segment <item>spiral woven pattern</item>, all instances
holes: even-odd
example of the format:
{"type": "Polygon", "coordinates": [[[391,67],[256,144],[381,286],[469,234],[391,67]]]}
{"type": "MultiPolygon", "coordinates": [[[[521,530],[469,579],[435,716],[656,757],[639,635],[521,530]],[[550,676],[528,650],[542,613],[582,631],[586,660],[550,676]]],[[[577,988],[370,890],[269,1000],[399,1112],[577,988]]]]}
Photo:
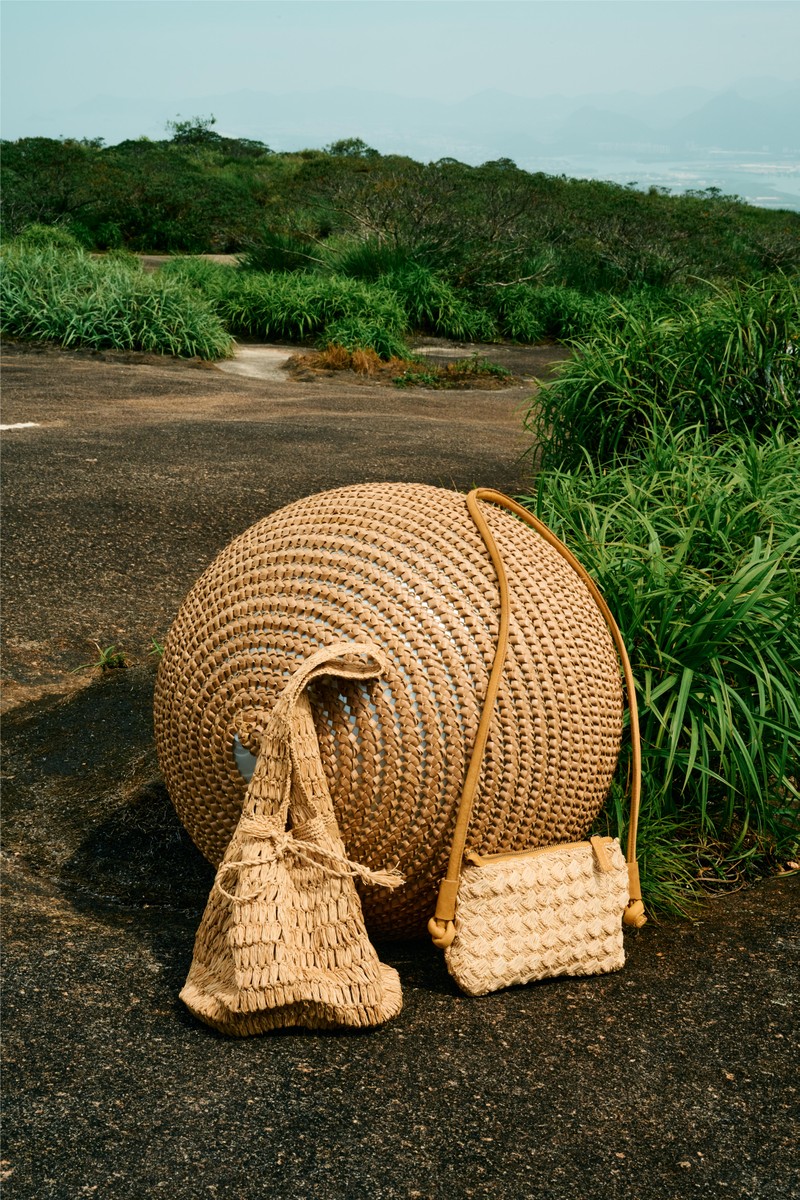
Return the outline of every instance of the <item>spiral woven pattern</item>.
{"type": "MultiPolygon", "coordinates": [[[[389,663],[382,679],[368,683],[318,682],[313,685],[314,716],[322,759],[347,854],[372,869],[398,865],[408,882],[392,894],[370,889],[361,893],[365,918],[372,934],[408,937],[422,932],[435,904],[435,889],[446,865],[465,769],[479,721],[498,631],[498,589],[491,562],[461,494],[423,484],[365,484],[317,494],[285,507],[251,527],[224,549],[189,593],[169,633],[157,678],[154,728],[161,767],[177,813],[203,854],[218,864],[240,817],[246,785],[233,759],[234,734],[256,754],[271,708],[290,675],[316,648],[340,641],[369,641],[382,649],[389,663]]],[[[510,513],[487,503],[484,510],[507,569],[512,600],[509,649],[470,825],[470,847],[483,854],[581,839],[602,806],[620,752],[622,692],[616,652],[605,622],[584,582],[554,548],[510,513]]]]}

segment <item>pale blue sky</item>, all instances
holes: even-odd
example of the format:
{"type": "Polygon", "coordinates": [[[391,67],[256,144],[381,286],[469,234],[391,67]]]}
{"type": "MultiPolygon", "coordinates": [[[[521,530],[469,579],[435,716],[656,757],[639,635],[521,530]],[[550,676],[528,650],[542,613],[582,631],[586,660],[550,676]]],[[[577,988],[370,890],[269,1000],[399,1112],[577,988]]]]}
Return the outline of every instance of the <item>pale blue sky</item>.
{"type": "Polygon", "coordinates": [[[633,90],[649,93],[687,84],[720,90],[745,77],[797,78],[800,53],[800,3],[744,0],[490,0],[292,0],[5,0],[2,6],[4,128],[7,136],[16,137],[37,111],[68,109],[97,96],[154,98],[173,102],[165,112],[186,111],[190,98],[250,89],[272,92],[311,91],[338,84],[411,96],[458,100],[491,87],[526,96],[633,90]]]}

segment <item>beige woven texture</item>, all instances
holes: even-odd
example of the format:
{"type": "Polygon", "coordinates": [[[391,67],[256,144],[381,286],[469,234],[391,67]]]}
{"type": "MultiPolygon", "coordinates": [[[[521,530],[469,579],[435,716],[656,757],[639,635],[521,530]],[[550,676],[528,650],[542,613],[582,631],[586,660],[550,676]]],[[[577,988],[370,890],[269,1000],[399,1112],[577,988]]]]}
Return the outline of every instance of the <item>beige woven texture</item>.
{"type": "MultiPolygon", "coordinates": [[[[353,877],[370,873],[347,861],[337,827],[323,769],[305,684],[316,674],[329,671],[352,679],[380,673],[383,657],[368,648],[338,645],[312,655],[290,680],[267,725],[239,824],[223,858],[196,938],[193,962],[181,997],[194,1014],[223,1033],[241,1035],[260,1033],[282,1026],[333,1027],[378,1025],[397,1014],[403,1005],[398,973],[379,961],[367,935],[353,877]]],[[[369,881],[394,886],[399,880],[383,873],[369,881]]]]}
{"type": "Polygon", "coordinates": [[[622,915],[629,898],[627,866],[617,839],[606,847],[611,869],[602,870],[589,841],[570,846],[557,846],[480,865],[466,865],[462,871],[455,922],[455,938],[444,954],[448,970],[461,989],[471,996],[480,995],[510,986],[561,975],[588,975],[615,971],[624,965],[622,915]]]}
{"type": "MultiPolygon", "coordinates": [[[[396,891],[362,890],[364,915],[371,934],[406,936],[422,933],[436,902],[436,888],[446,866],[465,770],[477,729],[498,633],[498,586],[488,553],[459,492],[413,484],[372,484],[319,493],[288,506],[250,528],[223,550],[188,595],[168,636],[156,686],[155,727],[159,758],[172,801],[191,836],[211,862],[219,863],[239,821],[246,787],[232,757],[235,732],[256,754],[271,711],[290,674],[317,648],[340,640],[370,642],[382,651],[388,663],[382,679],[371,682],[318,682],[313,685],[312,708],[324,770],[347,856],[375,870],[396,863],[408,882],[396,891]]],[[[470,847],[484,854],[580,840],[602,806],[618,757],[622,724],[622,692],[615,648],[602,615],[582,580],[554,548],[510,513],[488,504],[484,511],[507,567],[511,596],[510,643],[470,825],[470,847]]]]}

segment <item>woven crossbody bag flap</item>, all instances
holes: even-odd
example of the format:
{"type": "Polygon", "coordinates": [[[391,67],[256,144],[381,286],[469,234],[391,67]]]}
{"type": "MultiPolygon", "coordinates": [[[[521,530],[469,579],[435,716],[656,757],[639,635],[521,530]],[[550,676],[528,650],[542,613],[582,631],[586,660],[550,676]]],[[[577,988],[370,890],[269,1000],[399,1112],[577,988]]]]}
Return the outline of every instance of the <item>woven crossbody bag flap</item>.
{"type": "Polygon", "coordinates": [[[468,855],[462,873],[455,919],[455,937],[444,953],[448,970],[466,994],[477,995],[547,977],[604,973],[619,969],[624,963],[622,915],[629,898],[627,867],[618,839],[599,839],[523,852],[482,857],[468,855]]]}
{"type": "Polygon", "coordinates": [[[636,927],[645,923],[636,858],[636,843],[641,773],[641,758],[634,687],[630,664],[620,633],[597,587],[569,551],[540,521],[503,494],[476,488],[467,498],[467,505],[491,558],[499,584],[500,612],[498,641],[478,731],[464,782],[446,877],[441,883],[436,911],[428,926],[435,944],[444,950],[448,970],[463,991],[474,996],[552,976],[603,973],[619,969],[624,963],[623,922],[636,927]],[[471,813],[508,642],[509,596],[505,567],[480,506],[483,499],[509,509],[553,544],[582,578],[604,616],[620,656],[627,688],[632,746],[631,806],[626,857],[616,839],[594,837],[586,841],[489,856],[466,853],[471,813]]]}

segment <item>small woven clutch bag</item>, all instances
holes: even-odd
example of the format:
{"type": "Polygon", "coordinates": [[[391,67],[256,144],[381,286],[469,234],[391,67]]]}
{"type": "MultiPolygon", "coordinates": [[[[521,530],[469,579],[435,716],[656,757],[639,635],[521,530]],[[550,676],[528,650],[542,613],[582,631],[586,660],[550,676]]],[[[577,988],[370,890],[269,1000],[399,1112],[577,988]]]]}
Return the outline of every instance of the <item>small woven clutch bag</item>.
{"type": "Polygon", "coordinates": [[[474,996],[552,976],[607,973],[624,965],[623,922],[638,927],[645,923],[636,857],[641,765],[637,712],[631,668],[621,635],[598,589],[568,549],[537,519],[503,494],[479,488],[468,495],[467,505],[492,558],[500,590],[500,623],[497,647],[480,723],[462,793],[446,877],[440,887],[436,912],[428,926],[435,945],[443,948],[449,972],[464,992],[474,996]],[[632,748],[631,807],[626,862],[617,839],[593,837],[587,841],[486,856],[465,853],[471,813],[508,643],[509,599],[505,568],[478,501],[487,500],[509,509],[544,536],[569,562],[585,582],[607,622],[622,662],[628,695],[632,748]]]}

